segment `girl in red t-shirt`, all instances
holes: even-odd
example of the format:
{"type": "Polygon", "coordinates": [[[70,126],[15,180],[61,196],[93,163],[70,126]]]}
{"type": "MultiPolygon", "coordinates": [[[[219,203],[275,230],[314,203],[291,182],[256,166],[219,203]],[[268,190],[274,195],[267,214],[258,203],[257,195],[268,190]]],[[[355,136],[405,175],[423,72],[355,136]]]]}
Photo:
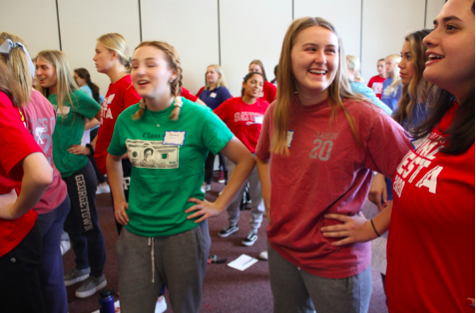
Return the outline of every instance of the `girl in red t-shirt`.
{"type": "MultiPolygon", "coordinates": [[[[261,126],[264,115],[269,105],[266,101],[258,98],[262,91],[264,80],[263,74],[256,72],[250,72],[245,77],[243,83],[242,97],[238,97],[227,100],[214,111],[227,125],[237,138],[241,140],[254,155],[257,143],[261,130],[261,126]]],[[[261,224],[263,215],[265,210],[261,190],[257,168],[255,167],[253,171],[248,178],[249,186],[249,192],[252,203],[250,225],[250,231],[246,237],[242,240],[242,244],[246,246],[250,246],[254,244],[258,238],[258,230],[261,224]]],[[[242,196],[245,190],[245,185],[237,194],[239,194],[227,208],[229,225],[219,232],[219,237],[227,237],[238,230],[239,213],[242,196]]],[[[227,160],[227,167],[231,176],[235,166],[231,161],[227,160]]]]}
{"type": "Polygon", "coordinates": [[[475,42],[474,20],[475,8],[474,0],[449,0],[434,21],[435,28],[423,41],[428,48],[424,78],[439,87],[429,100],[433,112],[422,125],[412,132],[417,140],[396,169],[393,181],[393,205],[385,209],[371,221],[331,215],[347,224],[339,227],[326,228],[329,237],[348,237],[333,244],[337,246],[348,243],[370,240],[378,236],[390,228],[387,251],[388,259],[386,284],[389,312],[474,312],[475,280],[475,212],[474,208],[475,190],[474,112],[475,42]]]}
{"type": "Polygon", "coordinates": [[[276,86],[271,83],[267,80],[267,78],[263,64],[260,60],[252,60],[249,66],[249,72],[256,72],[261,73],[264,77],[264,81],[262,95],[260,98],[268,102],[268,103],[272,103],[275,99],[277,91],[277,90],[276,86]]]}
{"type": "MultiPolygon", "coordinates": [[[[94,154],[97,165],[102,175],[107,173],[106,164],[107,152],[112,136],[117,118],[122,111],[130,106],[139,102],[141,98],[137,93],[133,85],[129,74],[131,69],[128,44],[123,36],[117,33],[109,33],[98,37],[95,52],[94,61],[98,72],[108,75],[111,81],[104,103],[102,105],[102,114],[101,125],[96,139],[92,144],[95,150],[94,154]]],[[[130,178],[132,166],[127,156],[123,156],[122,163],[124,182],[123,186],[126,199],[128,199],[129,191],[130,178]]],[[[122,225],[116,221],[117,230],[119,235],[122,225]]]]}

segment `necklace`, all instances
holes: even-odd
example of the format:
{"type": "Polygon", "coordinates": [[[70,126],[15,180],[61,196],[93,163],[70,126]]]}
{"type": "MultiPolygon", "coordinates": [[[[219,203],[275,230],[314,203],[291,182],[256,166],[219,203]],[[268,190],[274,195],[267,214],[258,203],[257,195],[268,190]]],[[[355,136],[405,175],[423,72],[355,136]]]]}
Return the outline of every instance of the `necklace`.
{"type": "Polygon", "coordinates": [[[147,111],[152,119],[153,119],[156,124],[157,127],[160,127],[160,125],[154,118],[148,109],[147,110],[147,111]]]}

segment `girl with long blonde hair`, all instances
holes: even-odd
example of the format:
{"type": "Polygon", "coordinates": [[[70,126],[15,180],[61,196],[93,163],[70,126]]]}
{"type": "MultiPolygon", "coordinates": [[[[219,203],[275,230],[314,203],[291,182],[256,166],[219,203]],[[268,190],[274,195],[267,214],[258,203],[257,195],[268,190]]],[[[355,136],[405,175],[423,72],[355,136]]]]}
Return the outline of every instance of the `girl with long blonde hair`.
{"type": "Polygon", "coordinates": [[[97,184],[95,172],[87,156],[75,153],[82,140],[86,121],[95,118],[100,120],[101,106],[83,90],[79,89],[75,81],[66,56],[63,52],[55,50],[44,50],[37,55],[36,70],[39,90],[52,104],[56,112],[57,121],[53,136],[53,160],[67,186],[68,193],[71,201],[71,209],[65,221],[64,228],[69,235],[75,255],[76,267],[67,271],[64,277],[65,286],[69,286],[81,281],[85,281],[76,291],[75,295],[80,298],[90,297],[98,290],[105,287],[107,283],[103,271],[106,256],[104,237],[100,225],[96,208],[96,192],[97,184]]]}
{"type": "Polygon", "coordinates": [[[305,17],[292,22],[284,38],[278,69],[278,97],[266,112],[256,153],[264,200],[268,214],[269,224],[267,229],[270,278],[274,301],[274,312],[367,312],[371,291],[370,244],[356,244],[346,249],[337,249],[321,233],[320,228],[335,222],[324,219],[324,213],[339,212],[351,216],[359,214],[368,192],[373,170],[390,175],[391,170],[411,146],[402,128],[386,114],[361,97],[352,93],[346,73],[345,53],[341,40],[332,24],[321,18],[305,17]],[[390,158],[383,153],[390,149],[395,152],[390,158]]]}
{"type": "Polygon", "coordinates": [[[167,285],[174,312],[192,313],[198,312],[201,303],[202,287],[210,246],[207,218],[220,214],[234,198],[254,166],[254,160],[247,148],[235,137],[221,120],[209,109],[202,105],[194,103],[180,96],[182,81],[182,69],[179,56],[174,47],[164,42],[148,41],[141,43],[135,50],[132,60],[131,78],[136,90],[142,98],[141,102],[128,108],[118,117],[111,143],[108,149],[107,168],[114,201],[115,216],[117,221],[124,225],[116,245],[119,270],[119,287],[121,294],[121,309],[130,313],[153,313],[163,284],[167,285]],[[221,196],[213,204],[204,200],[204,193],[200,190],[203,180],[203,167],[208,150],[215,154],[220,151],[236,164],[236,168],[221,196]],[[122,187],[123,179],[121,159],[126,152],[133,165],[129,201],[125,199],[122,187]]]}
{"type": "MultiPolygon", "coordinates": [[[[94,155],[98,169],[103,176],[107,173],[106,163],[107,155],[107,149],[110,143],[117,118],[122,112],[122,111],[130,106],[139,102],[141,98],[137,93],[132,83],[130,75],[131,66],[130,63],[129,48],[126,40],[121,34],[115,33],[108,33],[99,37],[96,42],[94,61],[98,72],[105,74],[109,77],[111,82],[106,95],[105,100],[102,104],[101,117],[102,117],[97,139],[93,141],[94,155]]],[[[123,187],[126,199],[128,199],[130,178],[132,167],[129,159],[126,156],[122,161],[124,183],[123,187]]],[[[122,227],[121,224],[116,221],[116,227],[119,235],[122,227]]],[[[106,182],[100,188],[105,188],[106,182]]]]}

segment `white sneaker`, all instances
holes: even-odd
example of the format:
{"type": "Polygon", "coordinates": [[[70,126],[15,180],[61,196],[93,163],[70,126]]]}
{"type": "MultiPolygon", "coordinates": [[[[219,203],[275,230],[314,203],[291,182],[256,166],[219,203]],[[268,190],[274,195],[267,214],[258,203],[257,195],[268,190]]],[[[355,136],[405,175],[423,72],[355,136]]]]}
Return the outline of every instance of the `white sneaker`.
{"type": "Polygon", "coordinates": [[[211,189],[211,185],[209,184],[203,183],[201,187],[201,191],[204,193],[205,193],[211,189]]]}
{"type": "Polygon", "coordinates": [[[268,260],[268,252],[266,251],[264,251],[259,254],[259,258],[263,260],[268,260]]]}
{"type": "Polygon", "coordinates": [[[61,240],[60,243],[61,254],[63,255],[68,251],[70,250],[71,246],[69,239],[67,240],[61,240]]]}
{"type": "Polygon", "coordinates": [[[97,190],[96,194],[110,193],[110,188],[108,184],[106,183],[104,184],[100,184],[97,186],[97,190]]]}
{"type": "Polygon", "coordinates": [[[165,312],[167,308],[167,304],[165,299],[164,296],[160,296],[157,301],[155,311],[155,313],[160,313],[165,312]]]}

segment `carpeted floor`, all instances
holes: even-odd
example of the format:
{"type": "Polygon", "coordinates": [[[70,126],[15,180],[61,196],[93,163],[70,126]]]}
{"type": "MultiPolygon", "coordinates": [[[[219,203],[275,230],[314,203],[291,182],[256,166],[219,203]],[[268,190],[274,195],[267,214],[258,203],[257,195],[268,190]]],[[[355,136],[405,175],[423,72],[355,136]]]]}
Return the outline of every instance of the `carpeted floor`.
{"type": "MultiPolygon", "coordinates": [[[[231,268],[223,264],[212,264],[208,267],[203,287],[203,293],[201,313],[264,313],[273,312],[272,297],[269,282],[268,266],[267,261],[260,261],[243,272],[231,268]]],[[[246,254],[258,258],[259,252],[266,250],[266,237],[265,228],[268,222],[265,218],[259,232],[258,241],[251,247],[242,246],[241,241],[247,234],[249,230],[248,224],[250,213],[246,210],[241,212],[239,231],[226,238],[221,238],[216,235],[228,222],[226,212],[217,217],[209,220],[209,226],[212,243],[210,255],[215,255],[219,258],[225,258],[230,262],[242,254],[246,254]]],[[[117,264],[114,246],[117,239],[117,233],[112,212],[110,194],[102,194],[97,196],[97,205],[102,229],[105,237],[107,253],[106,265],[104,270],[108,284],[107,288],[118,290],[117,264]]],[[[69,313],[89,313],[98,309],[98,294],[85,299],[79,299],[75,297],[74,293],[81,283],[68,287],[69,313]]],[[[373,292],[370,305],[369,313],[388,313],[385,303],[385,299],[380,274],[373,271],[373,292]]],[[[64,256],[64,265],[65,271],[74,266],[74,253],[70,250],[64,256]]],[[[214,183],[212,185],[212,190],[207,193],[207,200],[215,199],[219,191],[223,189],[223,184],[214,183]]],[[[166,313],[173,312],[169,301],[166,313]]],[[[115,299],[121,299],[117,295],[115,299]]]]}

